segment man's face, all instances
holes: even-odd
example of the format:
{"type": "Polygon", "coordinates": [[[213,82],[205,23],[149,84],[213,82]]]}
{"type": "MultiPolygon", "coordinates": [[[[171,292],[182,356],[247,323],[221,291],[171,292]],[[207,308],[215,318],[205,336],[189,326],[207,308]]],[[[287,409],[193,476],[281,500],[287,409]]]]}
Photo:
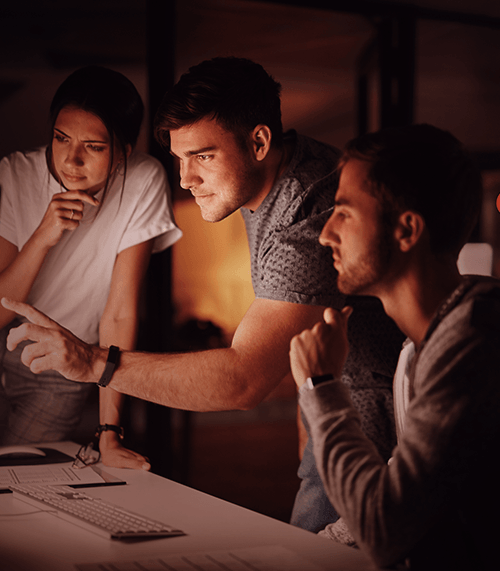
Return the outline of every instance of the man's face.
{"type": "Polygon", "coordinates": [[[250,146],[246,150],[238,143],[234,135],[223,128],[214,120],[204,119],[196,123],[170,132],[171,152],[180,161],[180,184],[183,189],[190,190],[201,210],[202,217],[208,222],[218,222],[243,206],[252,209],[253,203],[260,192],[263,184],[258,163],[254,160],[250,146]]]}
{"type": "Polygon", "coordinates": [[[381,224],[381,209],[378,199],[369,193],[370,185],[368,178],[369,162],[351,158],[342,169],[335,201],[335,209],[323,229],[320,238],[320,244],[331,247],[335,268],[338,272],[338,288],[344,294],[377,295],[377,287],[388,273],[393,252],[392,231],[381,224]]]}

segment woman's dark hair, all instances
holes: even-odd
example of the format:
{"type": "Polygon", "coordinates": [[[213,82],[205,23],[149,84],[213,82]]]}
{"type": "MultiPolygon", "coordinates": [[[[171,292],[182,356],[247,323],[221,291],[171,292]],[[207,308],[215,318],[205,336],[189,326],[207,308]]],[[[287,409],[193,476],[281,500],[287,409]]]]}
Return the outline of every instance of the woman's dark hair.
{"type": "Polygon", "coordinates": [[[154,128],[156,138],[162,146],[168,147],[170,143],[170,131],[191,125],[203,119],[215,119],[223,128],[234,134],[239,144],[245,144],[249,133],[259,124],[266,124],[272,132],[272,144],[278,148],[282,145],[283,131],[281,117],[281,104],[280,99],[281,85],[270,76],[261,65],[245,58],[227,57],[218,57],[204,62],[190,68],[166,94],[156,114],[154,128]]]}
{"type": "Polygon", "coordinates": [[[380,200],[385,221],[393,223],[399,214],[407,210],[412,210],[421,214],[428,230],[433,252],[437,255],[451,255],[457,257],[462,247],[469,238],[478,220],[482,203],[482,180],[480,171],[459,140],[450,133],[427,124],[421,124],[383,130],[358,137],[348,143],[339,164],[340,169],[351,157],[370,162],[369,178],[373,195],[380,200]]]}
{"type": "MultiPolygon", "coordinates": [[[[72,73],[58,88],[53,98],[50,108],[50,127],[52,132],[59,113],[65,107],[72,106],[94,114],[101,120],[107,129],[110,140],[110,158],[108,171],[101,206],[109,188],[111,176],[111,168],[113,164],[115,143],[120,149],[124,158],[124,181],[127,167],[127,156],[126,149],[127,145],[135,147],[142,123],[144,112],[144,107],[141,97],[132,82],[122,74],[113,70],[98,66],[87,66],[72,73]]],[[[52,147],[52,141],[48,147],[47,152],[49,164],[51,163],[52,147]]]]}

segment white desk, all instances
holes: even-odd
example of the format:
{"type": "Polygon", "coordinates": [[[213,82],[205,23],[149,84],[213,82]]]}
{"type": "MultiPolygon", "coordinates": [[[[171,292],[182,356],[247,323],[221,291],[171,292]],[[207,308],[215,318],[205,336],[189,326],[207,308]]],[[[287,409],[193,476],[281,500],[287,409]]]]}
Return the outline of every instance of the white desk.
{"type": "MultiPolygon", "coordinates": [[[[51,514],[39,512],[33,507],[8,494],[0,494],[0,570],[5,571],[75,571],[75,564],[143,560],[198,553],[259,548],[264,550],[270,546],[279,546],[297,555],[305,564],[301,571],[315,570],[364,571],[375,569],[359,551],[336,544],[309,532],[240,507],[147,472],[105,468],[108,472],[126,481],[127,485],[84,489],[86,493],[182,529],[187,536],[130,542],[108,540],[64,521],[51,514]],[[6,515],[16,513],[26,515],[6,515]]],[[[78,447],[73,443],[59,443],[58,448],[73,455],[78,447]]],[[[269,571],[288,571],[288,567],[282,563],[275,567],[269,567],[269,571]]]]}

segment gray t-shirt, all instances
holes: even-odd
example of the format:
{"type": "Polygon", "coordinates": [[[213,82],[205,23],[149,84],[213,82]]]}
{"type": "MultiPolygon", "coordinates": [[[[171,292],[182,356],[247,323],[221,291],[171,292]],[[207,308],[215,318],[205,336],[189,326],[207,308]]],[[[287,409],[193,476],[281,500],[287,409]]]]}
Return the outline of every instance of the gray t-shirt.
{"type": "MultiPolygon", "coordinates": [[[[349,320],[348,332],[350,349],[341,380],[349,387],[351,397],[360,411],[364,433],[374,442],[383,458],[388,459],[396,442],[392,395],[392,378],[404,337],[385,313],[379,299],[367,297],[347,298],[338,291],[336,283],[337,273],[333,266],[330,249],[319,244],[319,234],[332,212],[338,182],[337,165],[340,154],[338,149],[291,131],[285,135],[294,139],[295,147],[290,164],[256,211],[241,209],[246,226],[250,249],[253,288],[257,298],[342,308],[348,302],[355,309],[349,320]]],[[[296,500],[291,522],[315,532],[337,518],[324,493],[312,454],[312,448],[307,446],[298,474],[303,481],[296,500]]]]}
{"type": "MultiPolygon", "coordinates": [[[[340,154],[334,147],[290,131],[285,135],[294,139],[295,149],[289,165],[255,213],[243,207],[242,212],[246,227],[250,249],[252,280],[255,296],[259,298],[340,308],[347,303],[355,309],[349,320],[349,335],[350,351],[344,370],[344,381],[355,391],[385,387],[389,399],[390,421],[392,425],[392,378],[404,337],[384,312],[381,302],[374,297],[352,296],[346,297],[338,291],[330,248],[322,246],[318,240],[322,229],[332,212],[338,183],[337,165],[340,154]]],[[[388,458],[396,440],[394,431],[389,441],[383,445],[383,454],[388,458]]],[[[389,427],[384,423],[385,436],[389,427]]],[[[364,406],[362,397],[357,404],[364,406]]],[[[373,431],[373,426],[367,429],[373,431]]]]}
{"type": "Polygon", "coordinates": [[[336,169],[340,151],[332,147],[292,132],[286,136],[295,138],[295,149],[290,164],[256,211],[252,212],[244,207],[241,211],[245,222],[250,247],[252,280],[255,297],[312,305],[324,305],[338,308],[344,306],[344,296],[338,293],[336,285],[336,272],[333,268],[330,249],[320,245],[318,241],[319,235],[332,211],[338,180],[336,169]]]}

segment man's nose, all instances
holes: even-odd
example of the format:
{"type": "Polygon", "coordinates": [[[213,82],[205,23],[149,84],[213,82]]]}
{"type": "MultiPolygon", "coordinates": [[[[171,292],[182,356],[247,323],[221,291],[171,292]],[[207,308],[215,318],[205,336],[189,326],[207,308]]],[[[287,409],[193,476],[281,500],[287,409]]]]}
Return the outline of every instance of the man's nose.
{"type": "Polygon", "coordinates": [[[339,238],[335,230],[335,213],[332,214],[325,224],[320,234],[319,241],[321,245],[326,246],[330,246],[334,243],[339,243],[339,238]]]}
{"type": "Polygon", "coordinates": [[[201,177],[197,174],[196,170],[191,164],[180,163],[180,185],[183,189],[188,190],[199,185],[202,181],[201,177]]]}

